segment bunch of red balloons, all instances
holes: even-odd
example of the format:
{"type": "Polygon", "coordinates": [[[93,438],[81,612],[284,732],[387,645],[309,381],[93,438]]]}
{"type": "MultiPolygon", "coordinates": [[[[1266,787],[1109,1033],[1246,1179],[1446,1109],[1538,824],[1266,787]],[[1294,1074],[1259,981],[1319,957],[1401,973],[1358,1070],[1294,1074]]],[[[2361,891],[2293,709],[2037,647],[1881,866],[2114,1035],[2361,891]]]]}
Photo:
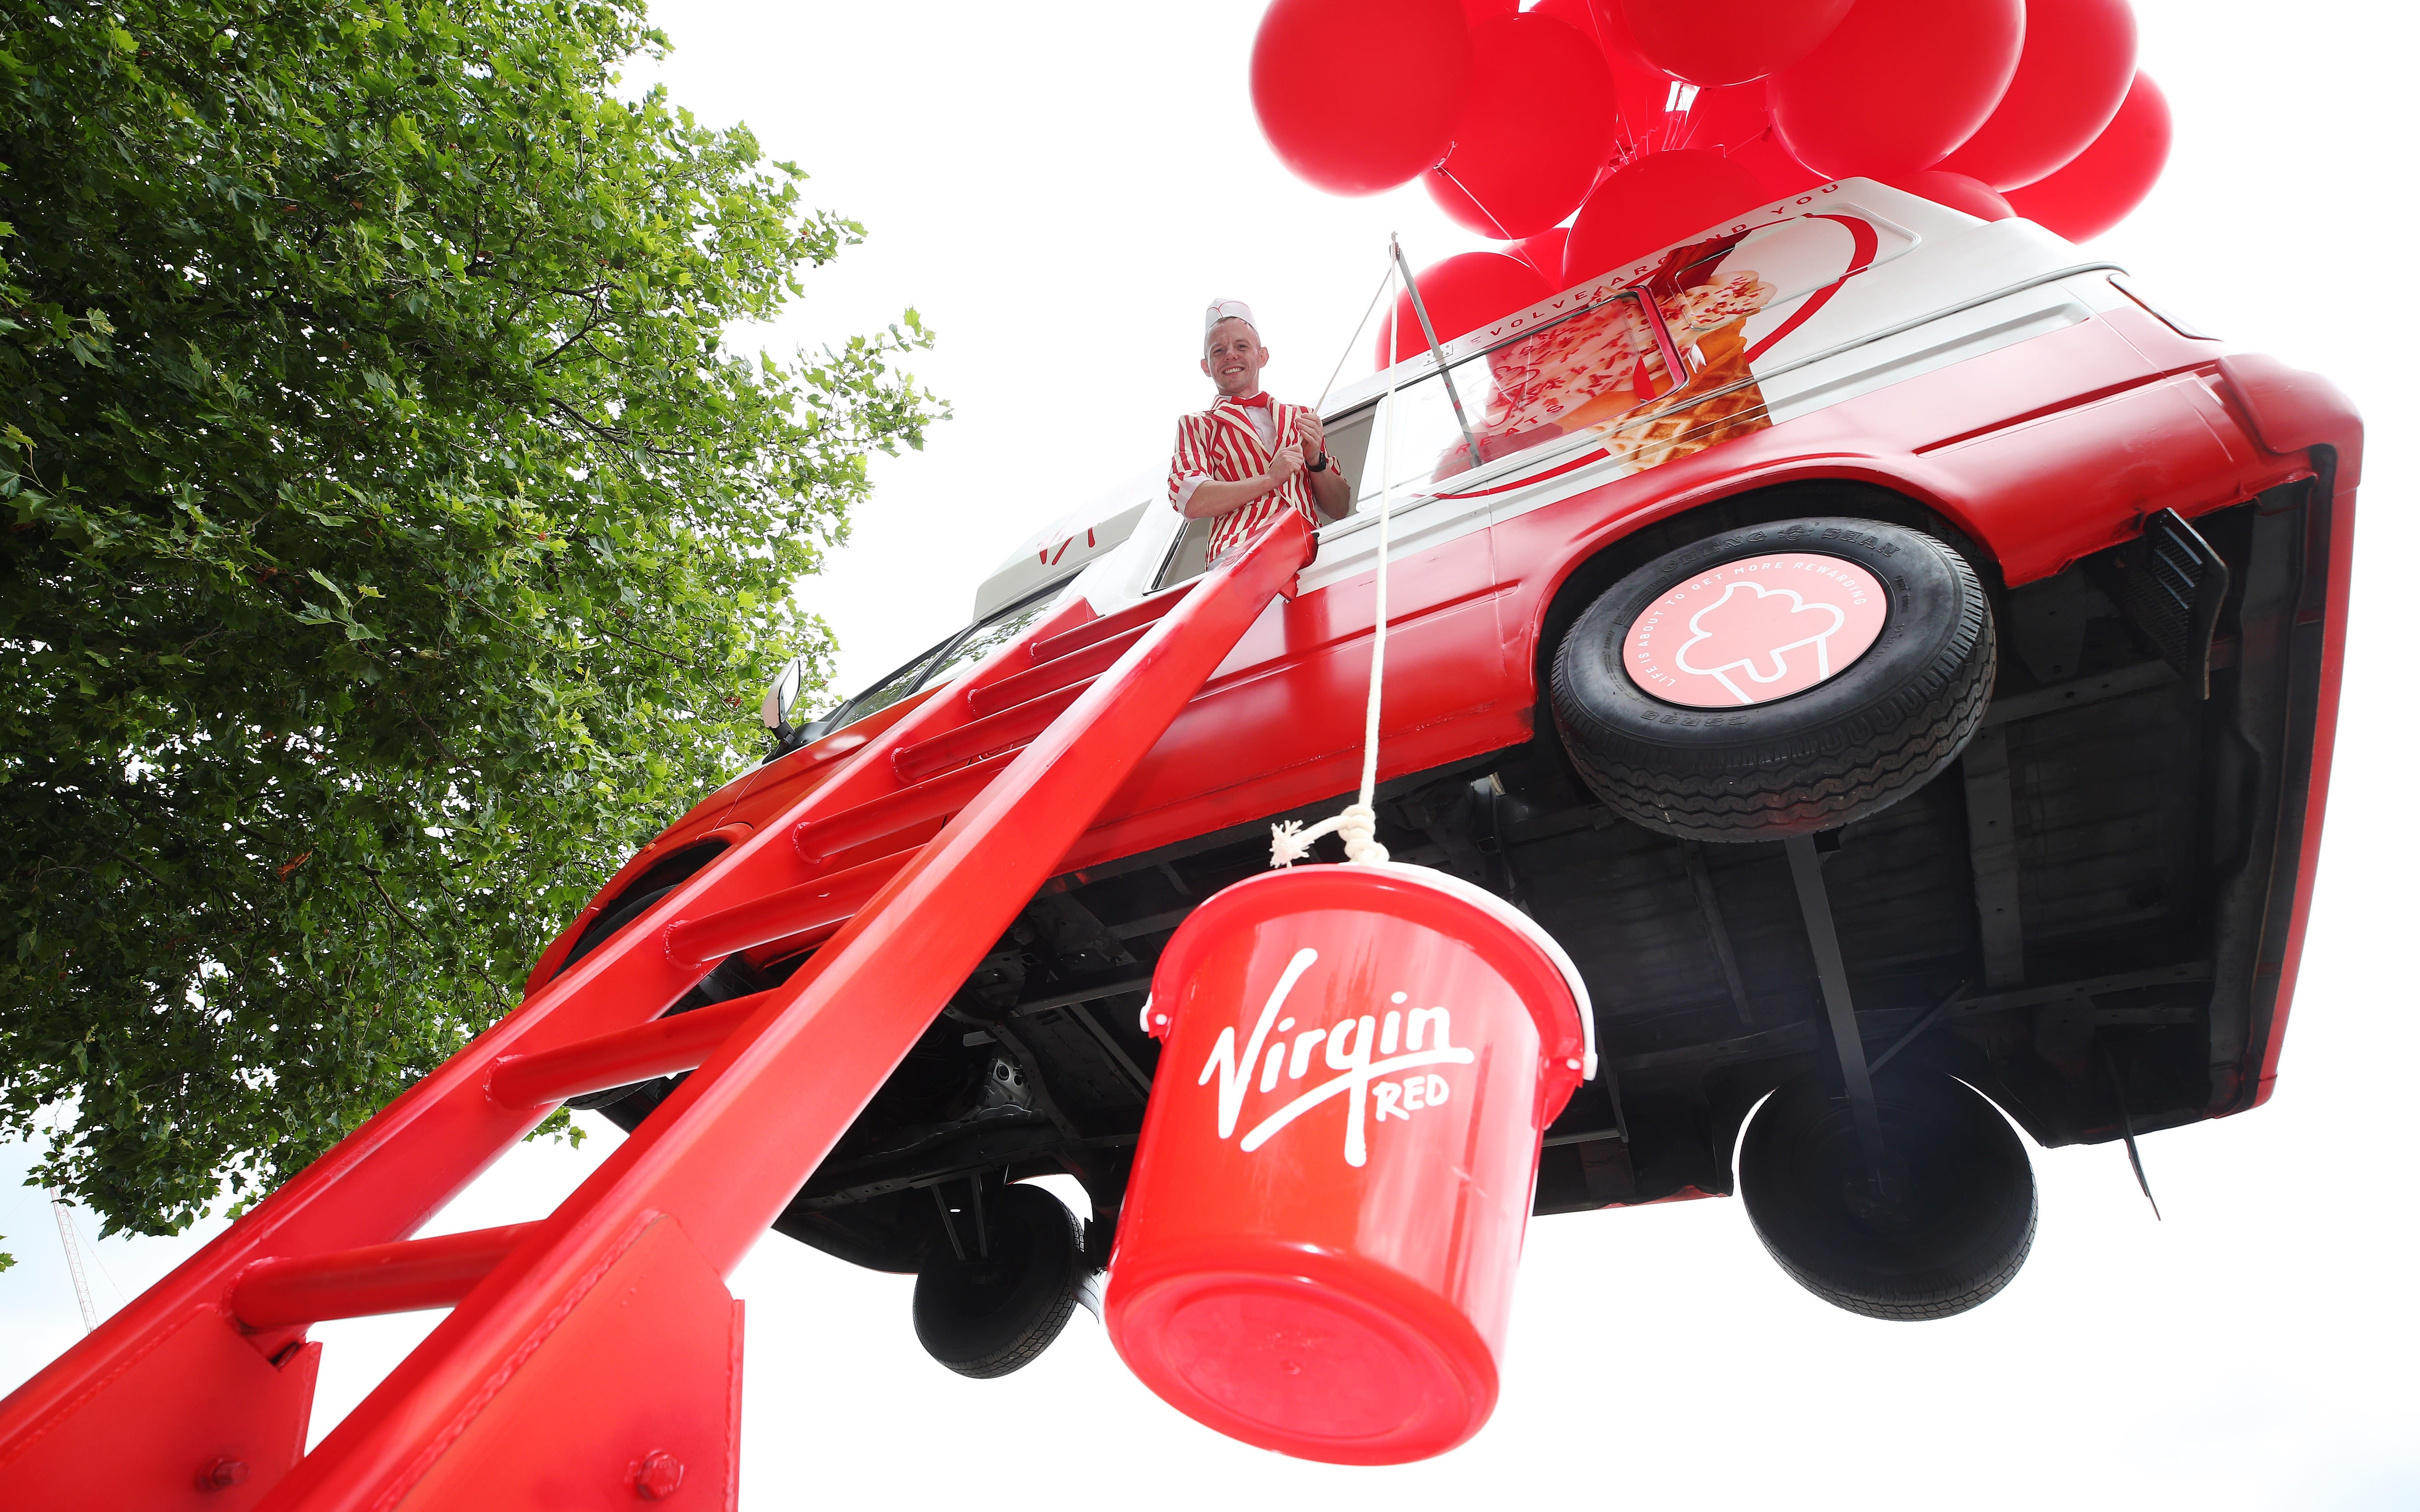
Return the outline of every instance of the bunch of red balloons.
{"type": "Polygon", "coordinates": [[[1264,134],[1292,172],[1334,193],[1372,194],[1417,178],[1457,224],[1509,244],[1499,253],[1467,254],[1421,276],[1424,303],[1460,308],[1431,278],[1449,272],[1493,306],[1456,327],[1464,331],[1529,301],[1498,301],[1571,286],[1755,205],[1840,177],[1869,177],[1991,220],[2019,213],[2077,241],[2101,234],[2131,211],[2155,182],[2169,147],[2169,112],[2156,85],[2134,69],[2135,26],[2124,0],[1273,0],[1260,25],[1251,61],[1252,100],[1264,134]]]}

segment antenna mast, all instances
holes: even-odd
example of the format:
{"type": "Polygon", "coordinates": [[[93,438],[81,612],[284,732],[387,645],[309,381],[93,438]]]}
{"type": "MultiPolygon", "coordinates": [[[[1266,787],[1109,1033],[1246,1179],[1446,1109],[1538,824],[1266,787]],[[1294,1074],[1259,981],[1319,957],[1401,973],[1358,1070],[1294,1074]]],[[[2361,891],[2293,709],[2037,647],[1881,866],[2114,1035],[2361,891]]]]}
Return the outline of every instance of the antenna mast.
{"type": "Polygon", "coordinates": [[[69,1206],[63,1199],[54,1196],[52,1202],[85,1330],[88,1335],[97,1326],[99,1319],[81,1259],[69,1206]]]}

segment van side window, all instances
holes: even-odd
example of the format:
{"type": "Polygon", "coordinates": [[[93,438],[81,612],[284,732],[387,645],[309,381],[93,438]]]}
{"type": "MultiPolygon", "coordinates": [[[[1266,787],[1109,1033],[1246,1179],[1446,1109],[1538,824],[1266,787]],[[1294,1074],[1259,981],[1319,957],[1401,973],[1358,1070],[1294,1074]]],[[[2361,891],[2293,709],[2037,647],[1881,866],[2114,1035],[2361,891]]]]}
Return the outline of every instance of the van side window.
{"type": "Polygon", "coordinates": [[[887,676],[843,706],[816,721],[817,730],[830,730],[877,712],[910,693],[919,686],[925,671],[946,646],[945,642],[927,651],[887,676]]]}
{"type": "Polygon", "coordinates": [[[809,725],[805,739],[813,739],[877,712],[923,687],[942,682],[987,655],[1038,621],[1055,598],[1055,592],[1045,591],[969,630],[960,632],[923,654],[854,698],[836,707],[809,725]]]}
{"type": "Polygon", "coordinates": [[[1008,610],[965,635],[926,672],[918,686],[939,685],[985,656],[1038,621],[1056,596],[1046,594],[1020,607],[1008,610]]]}

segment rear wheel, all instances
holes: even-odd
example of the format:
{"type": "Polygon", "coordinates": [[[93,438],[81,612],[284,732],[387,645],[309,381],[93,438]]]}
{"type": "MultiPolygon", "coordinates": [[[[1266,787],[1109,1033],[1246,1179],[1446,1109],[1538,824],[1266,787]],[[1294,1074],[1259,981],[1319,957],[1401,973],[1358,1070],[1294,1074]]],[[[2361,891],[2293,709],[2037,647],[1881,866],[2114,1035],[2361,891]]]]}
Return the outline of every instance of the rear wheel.
{"type": "Polygon", "coordinates": [[[1756,1231],[1773,1257],[1802,1286],[1838,1307],[1883,1319],[1917,1320],[1953,1316],[1989,1300],[2011,1281],[2031,1249],[2038,1211],[2036,1187],[2023,1143],[1988,1100],[1953,1078],[1935,1072],[1914,1072],[1879,1081],[1874,1088],[1886,1153],[1882,1191],[1872,1185],[1847,1101],[1813,1077],[1785,1085],[1755,1112],[1743,1141],[1739,1160],[1740,1194],[1756,1231]]]}
{"type": "Polygon", "coordinates": [[[977,1378],[1001,1377],[1032,1362],[1059,1335],[1074,1310],[1084,1277],[1078,1223],[1051,1193],[1028,1183],[984,1189],[979,1221],[970,1209],[954,1216],[955,1244],[937,1245],[916,1283],[912,1311],[918,1338],[931,1357],[958,1374],[977,1378]]]}
{"type": "Polygon", "coordinates": [[[1736,529],[1668,553],[1614,584],[1582,613],[1557,650],[1551,685],[1555,718],[1574,764],[1590,788],[1618,812],[1652,830],[1698,841],[1764,841],[1836,827],[1897,802],[1956,758],[1981,725],[1997,666],[1990,605],[1974,569],[1948,545],[1916,531],[1869,520],[1827,517],[1736,529]]]}

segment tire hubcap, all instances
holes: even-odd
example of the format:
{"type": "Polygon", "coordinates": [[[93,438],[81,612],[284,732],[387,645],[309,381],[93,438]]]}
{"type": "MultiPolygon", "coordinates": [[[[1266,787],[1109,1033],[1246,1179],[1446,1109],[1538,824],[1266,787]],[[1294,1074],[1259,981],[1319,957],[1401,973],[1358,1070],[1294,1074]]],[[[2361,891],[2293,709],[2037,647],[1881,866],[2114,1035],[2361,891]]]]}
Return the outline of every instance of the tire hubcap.
{"type": "Polygon", "coordinates": [[[1769,702],[1820,685],[1843,671],[1877,640],[1887,618],[1887,598],[1880,579],[1858,563],[1821,553],[1792,551],[1736,559],[1695,575],[1663,593],[1637,618],[1624,636],[1621,663],[1638,688],[1661,702],[1694,708],[1737,708],[1769,702]]]}

